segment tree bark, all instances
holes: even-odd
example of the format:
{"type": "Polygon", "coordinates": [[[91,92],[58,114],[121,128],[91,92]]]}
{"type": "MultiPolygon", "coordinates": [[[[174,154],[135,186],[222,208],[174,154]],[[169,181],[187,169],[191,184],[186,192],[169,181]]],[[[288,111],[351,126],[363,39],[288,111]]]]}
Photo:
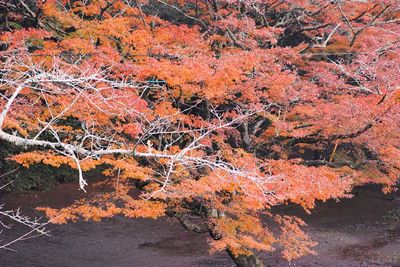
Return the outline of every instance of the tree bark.
{"type": "Polygon", "coordinates": [[[265,266],[259,258],[253,253],[249,251],[250,252],[240,254],[234,253],[233,253],[231,249],[228,248],[227,251],[228,254],[232,259],[236,265],[236,266],[241,267],[265,267],[265,266]]]}

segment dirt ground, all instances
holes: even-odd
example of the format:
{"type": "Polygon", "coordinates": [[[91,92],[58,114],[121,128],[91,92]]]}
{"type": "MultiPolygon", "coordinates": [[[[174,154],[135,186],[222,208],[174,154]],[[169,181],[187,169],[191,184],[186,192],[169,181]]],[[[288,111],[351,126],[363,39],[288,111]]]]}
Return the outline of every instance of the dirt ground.
{"type": "MultiPolygon", "coordinates": [[[[180,225],[164,218],[158,220],[138,219],[133,220],[122,217],[115,217],[98,223],[82,221],[74,224],[60,225],[50,225],[51,237],[40,237],[15,244],[13,248],[18,252],[0,251],[0,266],[19,266],[79,266],[93,267],[102,266],[235,266],[226,253],[208,255],[207,236],[184,231],[180,225]]],[[[351,199],[345,199],[337,203],[333,201],[319,204],[310,216],[300,209],[290,206],[280,206],[274,211],[297,215],[304,219],[309,226],[306,230],[314,240],[319,243],[316,249],[318,255],[307,256],[289,263],[282,260],[278,252],[259,254],[267,266],[394,266],[400,266],[400,192],[384,196],[375,185],[355,189],[355,196],[351,199]]],[[[62,207],[83,196],[83,192],[77,191],[77,184],[61,184],[51,191],[43,192],[14,193],[0,196],[0,202],[11,208],[20,206],[25,212],[34,214],[34,207],[52,204],[51,207],[62,207]]],[[[12,232],[5,232],[0,237],[5,240],[23,232],[23,228],[16,226],[12,232]]],[[[99,192],[92,188],[89,192],[93,195],[99,192]]]]}

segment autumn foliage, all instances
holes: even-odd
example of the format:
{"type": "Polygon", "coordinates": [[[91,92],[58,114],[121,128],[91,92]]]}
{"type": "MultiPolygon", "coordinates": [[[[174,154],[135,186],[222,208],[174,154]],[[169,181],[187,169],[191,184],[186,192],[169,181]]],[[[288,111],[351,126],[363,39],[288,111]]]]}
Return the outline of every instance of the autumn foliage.
{"type": "Polygon", "coordinates": [[[74,205],[62,209],[40,208],[57,224],[82,218],[95,220],[116,215],[155,218],[165,215],[173,217],[188,229],[197,232],[209,232],[212,251],[227,250],[234,256],[250,255],[253,250],[270,251],[276,248],[282,249],[284,257],[290,260],[312,252],[313,242],[300,230],[304,224],[299,218],[271,214],[271,207],[294,202],[310,212],[317,201],[347,197],[353,186],[368,183],[382,184],[385,191],[393,190],[400,173],[400,10],[400,3],[396,0],[349,1],[301,0],[237,0],[187,1],[99,0],[85,1],[65,0],[27,1],[0,1],[3,10],[4,30],[1,35],[0,106],[5,114],[0,117],[1,139],[30,148],[11,159],[25,166],[40,163],[58,167],[65,164],[78,171],[82,190],[86,184],[85,171],[102,167],[108,184],[116,190],[94,198],[77,201],[74,205]]]}

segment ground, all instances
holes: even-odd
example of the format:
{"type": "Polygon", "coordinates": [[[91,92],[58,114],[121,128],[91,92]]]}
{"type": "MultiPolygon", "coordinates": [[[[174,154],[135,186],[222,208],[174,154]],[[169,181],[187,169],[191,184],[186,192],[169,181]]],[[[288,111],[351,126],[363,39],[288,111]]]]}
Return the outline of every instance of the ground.
{"type": "MultiPolygon", "coordinates": [[[[115,217],[98,223],[82,221],[74,224],[60,225],[50,225],[51,237],[40,237],[15,244],[13,248],[18,252],[0,251],[1,266],[61,266],[87,267],[104,266],[233,266],[233,263],[226,253],[208,254],[207,236],[184,231],[180,225],[166,218],[156,220],[140,219],[129,219],[122,217],[115,217]]],[[[293,262],[286,262],[280,258],[278,252],[260,255],[267,266],[400,266],[400,192],[387,195],[382,194],[377,186],[366,186],[355,190],[353,198],[335,202],[319,203],[310,216],[295,206],[280,206],[274,211],[297,215],[304,219],[309,226],[306,230],[318,244],[316,248],[318,255],[307,256],[293,262]]],[[[1,196],[0,203],[5,203],[11,208],[20,206],[24,211],[32,214],[35,207],[45,205],[55,207],[62,207],[83,196],[82,192],[77,190],[77,184],[60,184],[54,190],[43,192],[12,193],[1,196]]],[[[89,188],[89,194],[95,195],[99,189],[89,188]]],[[[13,235],[24,230],[16,225],[13,235]]],[[[13,238],[9,234],[3,233],[2,238],[13,238]]]]}

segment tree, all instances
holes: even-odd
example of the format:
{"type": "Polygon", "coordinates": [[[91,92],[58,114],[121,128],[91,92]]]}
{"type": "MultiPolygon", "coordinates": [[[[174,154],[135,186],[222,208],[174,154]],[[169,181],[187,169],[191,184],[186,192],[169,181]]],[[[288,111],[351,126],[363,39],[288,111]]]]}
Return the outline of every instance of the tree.
{"type": "Polygon", "coordinates": [[[20,0],[1,3],[5,28],[2,35],[0,139],[25,147],[28,151],[12,156],[13,160],[25,166],[41,163],[56,167],[67,165],[77,170],[81,189],[88,185],[83,172],[105,165],[108,182],[116,190],[91,200],[83,200],[61,210],[42,208],[55,224],[82,218],[95,220],[120,214],[130,217],[158,217],[166,214],[175,218],[188,230],[211,233],[211,251],[227,250],[238,266],[261,266],[262,262],[254,256],[253,251],[270,251],[279,246],[288,261],[311,252],[314,244],[300,229],[305,224],[298,218],[273,214],[269,209],[278,204],[295,203],[310,211],[318,200],[347,197],[353,186],[368,183],[382,183],[386,192],[395,189],[400,170],[399,147],[400,114],[398,77],[400,73],[399,42],[400,4],[396,1],[231,1],[159,1],[100,0],[92,1],[50,0],[34,3],[20,0]],[[141,191],[138,197],[131,192],[134,187],[141,191]],[[20,29],[10,29],[10,22],[19,25],[20,29]]]}

